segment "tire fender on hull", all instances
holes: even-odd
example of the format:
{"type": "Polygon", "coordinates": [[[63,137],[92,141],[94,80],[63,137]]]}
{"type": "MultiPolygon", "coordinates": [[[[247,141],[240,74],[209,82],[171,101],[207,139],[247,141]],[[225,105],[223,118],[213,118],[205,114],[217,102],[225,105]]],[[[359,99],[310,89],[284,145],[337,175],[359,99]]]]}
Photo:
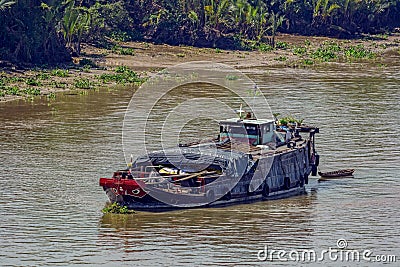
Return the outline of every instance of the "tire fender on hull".
{"type": "Polygon", "coordinates": [[[317,174],[317,166],[316,165],[312,165],[312,174],[311,172],[312,176],[316,176],[317,174]]]}
{"type": "Polygon", "coordinates": [[[284,189],[286,189],[286,190],[290,189],[290,183],[291,185],[290,180],[290,178],[289,177],[285,177],[284,180],[284,189]]]}
{"type": "Polygon", "coordinates": [[[209,201],[214,200],[215,194],[213,189],[209,189],[206,193],[205,196],[208,202],[209,201]]]}
{"type": "Polygon", "coordinates": [[[257,188],[255,188],[254,184],[250,183],[248,186],[247,194],[250,196],[253,195],[257,194],[256,193],[257,188]]]}
{"type": "Polygon", "coordinates": [[[117,203],[115,202],[122,203],[123,201],[123,197],[120,195],[115,194],[115,192],[111,189],[113,188],[108,188],[106,189],[105,190],[106,194],[108,197],[111,203],[117,203]]]}
{"type": "Polygon", "coordinates": [[[270,189],[267,183],[265,183],[263,187],[262,193],[263,197],[268,197],[269,193],[270,193],[270,189]]]}
{"type": "MultiPolygon", "coordinates": [[[[232,196],[231,192],[229,190],[222,198],[223,200],[227,200],[227,201],[231,200],[232,196]]],[[[226,189],[225,190],[226,192],[226,189]]]]}
{"type": "Polygon", "coordinates": [[[303,187],[305,182],[305,176],[300,176],[299,183],[299,187],[303,187]]]}

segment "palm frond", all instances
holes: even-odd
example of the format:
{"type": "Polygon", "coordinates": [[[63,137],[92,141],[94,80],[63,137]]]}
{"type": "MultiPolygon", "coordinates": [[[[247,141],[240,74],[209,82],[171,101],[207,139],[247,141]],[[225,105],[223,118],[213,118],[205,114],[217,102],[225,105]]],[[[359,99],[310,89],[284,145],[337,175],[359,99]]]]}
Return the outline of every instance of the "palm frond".
{"type": "Polygon", "coordinates": [[[14,3],[15,5],[15,1],[9,0],[0,0],[0,10],[6,10],[4,9],[11,7],[14,3]]]}

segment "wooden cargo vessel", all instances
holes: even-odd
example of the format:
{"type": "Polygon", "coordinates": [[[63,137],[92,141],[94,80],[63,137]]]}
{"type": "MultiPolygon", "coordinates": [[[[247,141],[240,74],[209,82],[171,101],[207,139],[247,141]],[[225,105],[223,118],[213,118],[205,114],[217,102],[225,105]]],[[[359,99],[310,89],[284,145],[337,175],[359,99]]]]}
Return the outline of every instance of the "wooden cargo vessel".
{"type": "Polygon", "coordinates": [[[353,174],[355,170],[353,169],[342,169],[344,170],[340,170],[328,172],[318,172],[321,178],[331,178],[331,179],[335,178],[348,177],[353,176],[353,174]]]}
{"type": "Polygon", "coordinates": [[[99,182],[108,196],[111,202],[116,202],[129,208],[138,210],[159,211],[184,208],[223,206],[254,201],[285,197],[303,193],[308,182],[309,174],[316,176],[319,157],[315,148],[315,135],[320,130],[316,127],[298,125],[288,126],[279,126],[275,120],[265,120],[253,118],[251,114],[245,119],[230,119],[219,122],[220,132],[216,139],[207,143],[192,143],[161,151],[157,151],[139,157],[126,169],[114,172],[113,178],[100,178],[99,182]]]}

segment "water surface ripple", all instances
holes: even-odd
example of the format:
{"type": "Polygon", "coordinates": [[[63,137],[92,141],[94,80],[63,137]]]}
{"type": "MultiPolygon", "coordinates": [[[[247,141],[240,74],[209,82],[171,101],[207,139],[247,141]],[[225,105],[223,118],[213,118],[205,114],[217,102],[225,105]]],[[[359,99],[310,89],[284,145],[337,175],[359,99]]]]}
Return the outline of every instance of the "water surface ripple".
{"type": "MultiPolygon", "coordinates": [[[[314,249],[318,251],[336,246],[337,239],[345,238],[352,249],[369,249],[378,254],[396,254],[399,261],[400,197],[399,175],[400,169],[399,131],[400,67],[394,66],[367,70],[354,67],[324,70],[284,69],[250,69],[245,71],[259,84],[274,111],[303,117],[306,122],[321,127],[317,138],[317,147],[321,156],[321,170],[331,170],[350,167],[356,169],[355,178],[320,183],[312,177],[306,195],[280,200],[215,209],[196,209],[153,214],[142,212],[131,216],[102,215],[101,211],[107,199],[98,182],[99,177],[107,177],[115,169],[124,167],[121,140],[122,119],[133,89],[105,92],[93,92],[85,96],[59,96],[53,103],[38,99],[33,102],[0,103],[0,257],[2,266],[64,266],[69,265],[146,266],[208,266],[225,265],[246,266],[258,264],[257,253],[265,244],[274,249],[314,249]]],[[[208,86],[195,88],[199,95],[210,95],[208,86]]],[[[198,124],[196,128],[206,130],[217,130],[215,125],[198,124]]],[[[239,99],[222,94],[218,95],[236,105],[239,99]]],[[[166,99],[164,105],[169,106],[175,102],[166,99]]],[[[343,263],[326,262],[327,265],[343,265],[343,263]]],[[[153,123],[158,123],[157,116],[152,116],[153,123]]],[[[188,129],[195,137],[196,129],[188,129]]],[[[279,266],[286,263],[273,262],[279,266]]]]}

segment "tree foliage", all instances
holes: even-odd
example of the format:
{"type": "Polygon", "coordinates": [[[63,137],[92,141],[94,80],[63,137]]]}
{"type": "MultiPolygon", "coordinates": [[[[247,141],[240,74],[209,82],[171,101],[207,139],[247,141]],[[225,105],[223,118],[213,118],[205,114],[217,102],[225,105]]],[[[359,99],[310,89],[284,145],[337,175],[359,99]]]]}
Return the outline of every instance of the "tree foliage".
{"type": "Polygon", "coordinates": [[[40,64],[47,63],[55,63],[69,60],[70,57],[65,47],[63,40],[57,31],[57,26],[62,17],[63,11],[62,1],[58,0],[49,0],[47,5],[38,0],[19,0],[8,9],[1,11],[0,16],[0,58],[17,62],[36,63],[40,64]]]}
{"type": "Polygon", "coordinates": [[[90,27],[91,23],[91,18],[90,13],[87,8],[80,6],[76,6],[74,0],[66,0],[66,6],[62,20],[60,24],[65,42],[67,47],[71,49],[73,54],[80,55],[80,46],[82,38],[83,33],[88,31],[90,27]]]}
{"type": "Polygon", "coordinates": [[[5,9],[10,7],[11,6],[15,3],[15,1],[7,0],[0,0],[0,10],[5,10],[5,9]]]}
{"type": "Polygon", "coordinates": [[[223,0],[71,0],[0,0],[0,58],[17,61],[38,63],[43,62],[57,62],[68,59],[68,55],[79,55],[81,41],[105,45],[111,40],[123,41],[134,40],[143,40],[173,44],[184,44],[228,48],[243,48],[243,40],[265,41],[266,37],[270,38],[273,47],[276,32],[296,33],[310,35],[326,35],[338,37],[354,36],[363,33],[376,33],[388,31],[400,26],[400,0],[394,0],[223,0]]]}

